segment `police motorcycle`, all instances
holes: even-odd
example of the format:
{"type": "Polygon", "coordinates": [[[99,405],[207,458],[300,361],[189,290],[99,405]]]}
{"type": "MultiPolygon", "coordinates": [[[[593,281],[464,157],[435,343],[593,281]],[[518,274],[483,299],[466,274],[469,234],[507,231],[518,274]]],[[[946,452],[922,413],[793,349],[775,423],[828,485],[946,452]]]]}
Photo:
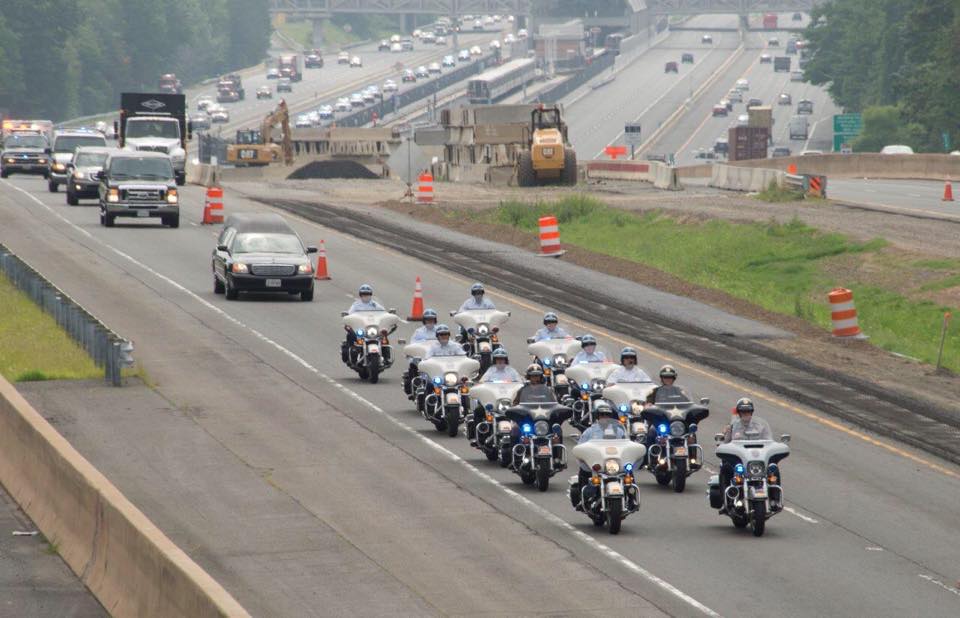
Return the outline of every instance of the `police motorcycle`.
{"type": "Polygon", "coordinates": [[[580,504],[582,509],[591,519],[596,527],[606,526],[610,534],[619,534],[623,518],[640,510],[639,490],[634,474],[646,452],[645,445],[626,439],[598,439],[579,444],[572,449],[573,456],[591,470],[590,482],[582,487],[575,476],[570,481],[571,491],[580,491],[580,504]]]}
{"type": "Polygon", "coordinates": [[[467,356],[435,356],[421,361],[418,368],[423,376],[417,398],[418,408],[426,420],[434,424],[438,431],[446,431],[448,436],[455,437],[459,430],[460,423],[464,421],[470,405],[470,388],[479,371],[479,362],[467,356]]]}
{"type": "Polygon", "coordinates": [[[537,341],[533,338],[527,338],[528,352],[541,367],[544,373],[544,383],[553,388],[558,400],[561,401],[570,394],[569,379],[565,372],[570,362],[581,349],[580,341],[571,337],[537,341]]]}
{"type": "Polygon", "coordinates": [[[507,418],[515,424],[513,438],[511,469],[520,476],[523,483],[527,485],[535,485],[539,491],[544,492],[548,490],[550,478],[559,471],[567,467],[566,449],[563,444],[561,424],[570,418],[572,411],[566,406],[553,402],[520,402],[519,405],[508,408],[505,413],[507,418]]]}
{"type": "Polygon", "coordinates": [[[603,398],[603,392],[606,385],[606,379],[619,365],[610,361],[571,364],[566,370],[565,374],[571,384],[570,405],[573,410],[571,425],[582,432],[593,423],[593,410],[597,402],[603,398]]]}
{"type": "Polygon", "coordinates": [[[471,388],[470,395],[476,422],[476,447],[484,453],[489,461],[498,461],[502,467],[507,467],[512,461],[512,433],[513,423],[506,415],[506,410],[512,406],[515,395],[525,384],[521,381],[515,382],[486,382],[480,383],[471,388]]]}
{"type": "Polygon", "coordinates": [[[647,397],[656,386],[655,382],[624,382],[605,386],[602,395],[610,404],[619,417],[621,422],[627,430],[631,440],[644,443],[648,427],[641,417],[647,397]]]}
{"type": "Polygon", "coordinates": [[[451,310],[450,314],[453,318],[455,323],[467,333],[466,348],[468,355],[478,360],[481,375],[492,365],[492,351],[501,347],[498,334],[501,326],[506,323],[511,313],[490,309],[477,309],[458,312],[451,310]]]}
{"type": "Polygon", "coordinates": [[[396,308],[385,311],[360,311],[353,313],[341,312],[344,329],[353,331],[355,339],[352,349],[348,350],[347,366],[356,371],[361,380],[367,380],[372,384],[377,383],[382,372],[393,365],[392,347],[387,336],[396,330],[401,320],[396,314],[396,308]]]}
{"type": "Polygon", "coordinates": [[[662,487],[672,483],[674,491],[679,493],[684,491],[687,477],[701,468],[703,464],[703,449],[697,442],[696,435],[698,424],[709,415],[709,398],[701,398],[699,404],[693,403],[683,390],[675,386],[661,386],[657,391],[657,395],[655,403],[641,412],[641,419],[656,432],[655,441],[647,450],[647,467],[662,487]]]}
{"type": "Polygon", "coordinates": [[[718,509],[730,517],[735,527],[743,528],[750,524],[754,536],[759,537],[764,533],[766,520],[782,510],[784,501],[778,463],[789,455],[790,450],[788,446],[791,436],[783,433],[779,441],[756,439],[760,434],[747,432],[744,439],[723,443],[724,435],[720,432],[713,437],[717,443],[716,456],[733,468],[733,475],[726,487],[721,487],[719,475],[712,475],[708,482],[708,492],[711,508],[718,509]]]}
{"type": "MultiPolygon", "coordinates": [[[[415,399],[418,392],[423,393],[423,378],[418,369],[419,362],[426,356],[432,344],[436,342],[435,339],[406,344],[403,351],[408,363],[408,367],[403,376],[402,387],[406,395],[411,399],[415,399]]],[[[422,405],[417,406],[418,411],[422,411],[422,405]]]]}

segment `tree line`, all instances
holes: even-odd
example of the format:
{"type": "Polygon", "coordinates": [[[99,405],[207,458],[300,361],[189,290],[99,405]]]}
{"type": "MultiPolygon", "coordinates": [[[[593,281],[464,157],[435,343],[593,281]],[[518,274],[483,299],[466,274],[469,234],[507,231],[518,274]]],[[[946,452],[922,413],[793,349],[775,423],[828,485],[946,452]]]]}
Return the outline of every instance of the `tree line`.
{"type": "Polygon", "coordinates": [[[267,0],[3,0],[0,12],[0,109],[18,117],[65,119],[112,110],[119,106],[120,91],[155,91],[160,74],[173,73],[186,84],[261,62],[266,55],[271,31],[267,0]]]}
{"type": "Polygon", "coordinates": [[[833,0],[816,8],[804,37],[810,42],[811,58],[805,69],[805,78],[816,85],[825,85],[836,103],[851,112],[863,111],[864,132],[852,145],[856,151],[876,151],[888,144],[907,144],[920,151],[943,152],[946,148],[944,132],[951,150],[959,148],[960,134],[960,0],[833,0]]]}

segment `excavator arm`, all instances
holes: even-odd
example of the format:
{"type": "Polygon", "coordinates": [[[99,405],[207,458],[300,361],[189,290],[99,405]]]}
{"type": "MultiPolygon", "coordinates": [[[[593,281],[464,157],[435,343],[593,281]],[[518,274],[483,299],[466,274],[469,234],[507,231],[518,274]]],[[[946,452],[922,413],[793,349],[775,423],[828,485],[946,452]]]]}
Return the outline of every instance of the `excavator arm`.
{"type": "Polygon", "coordinates": [[[284,164],[289,166],[293,164],[293,151],[288,109],[285,100],[281,99],[276,109],[264,117],[261,126],[261,140],[264,145],[273,143],[273,128],[279,124],[282,134],[280,143],[284,164]]]}

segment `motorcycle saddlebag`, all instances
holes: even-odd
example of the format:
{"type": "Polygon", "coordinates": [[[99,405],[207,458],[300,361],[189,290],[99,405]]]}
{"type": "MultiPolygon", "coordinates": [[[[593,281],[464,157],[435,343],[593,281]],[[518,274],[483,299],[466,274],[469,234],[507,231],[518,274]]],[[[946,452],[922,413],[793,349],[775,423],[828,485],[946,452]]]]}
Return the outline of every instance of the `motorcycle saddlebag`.
{"type": "Polygon", "coordinates": [[[719,475],[712,475],[708,482],[708,491],[710,504],[711,508],[720,509],[723,505],[723,497],[722,490],[719,483],[719,475]]]}

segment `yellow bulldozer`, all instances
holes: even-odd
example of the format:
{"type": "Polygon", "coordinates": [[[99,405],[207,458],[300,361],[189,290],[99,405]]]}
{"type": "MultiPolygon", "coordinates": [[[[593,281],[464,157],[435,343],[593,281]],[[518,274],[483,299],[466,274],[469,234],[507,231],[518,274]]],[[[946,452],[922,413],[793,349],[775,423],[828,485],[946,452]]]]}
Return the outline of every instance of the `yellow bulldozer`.
{"type": "Polygon", "coordinates": [[[285,165],[293,165],[293,153],[288,110],[285,101],[281,100],[275,110],[264,117],[260,129],[247,129],[237,130],[236,143],[227,145],[227,162],[238,167],[253,166],[265,166],[282,160],[285,165]],[[273,142],[273,130],[276,125],[280,126],[282,136],[279,144],[273,142]]]}
{"type": "Polygon", "coordinates": [[[545,106],[541,104],[531,111],[531,120],[527,148],[520,154],[517,171],[517,178],[519,186],[538,186],[552,183],[568,185],[575,185],[577,181],[577,159],[575,150],[569,145],[566,126],[559,106],[545,106]]]}

